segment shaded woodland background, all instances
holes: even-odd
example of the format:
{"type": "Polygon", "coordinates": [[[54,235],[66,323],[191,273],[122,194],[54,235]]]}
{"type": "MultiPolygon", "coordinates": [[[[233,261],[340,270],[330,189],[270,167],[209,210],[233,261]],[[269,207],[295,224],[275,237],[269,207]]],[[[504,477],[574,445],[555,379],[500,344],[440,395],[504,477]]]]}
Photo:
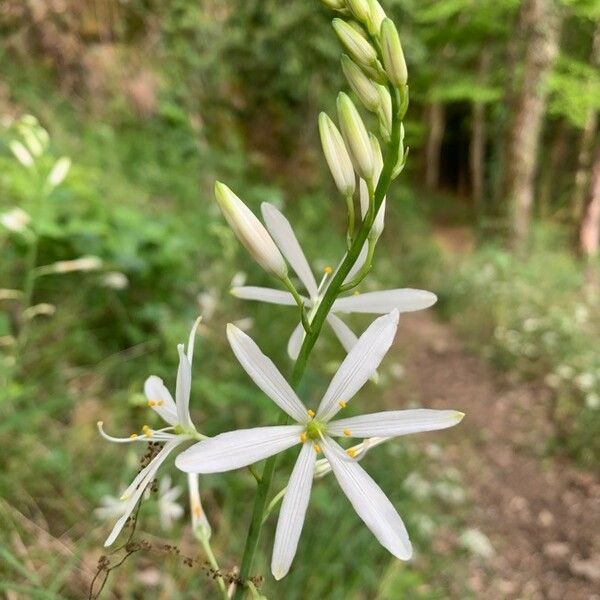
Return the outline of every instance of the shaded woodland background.
{"type": "MultiPolygon", "coordinates": [[[[94,426],[98,418],[125,435],[148,420],[141,391],[145,377],[154,372],[172,383],[177,361],[175,347],[199,312],[205,316],[194,372],[193,411],[208,434],[275,418],[267,401],[247,383],[223,340],[224,323],[240,319],[266,351],[286,366],[285,341],[295,318],[286,310],[276,315],[282,334],[272,331],[273,308],[243,303],[227,294],[232,280],[267,283],[225,226],[211,198],[214,179],[226,180],[255,210],[265,200],[283,206],[317,268],[335,263],[343,250],[344,212],[320,151],[316,118],[321,109],[332,113],[337,90],[345,88],[329,11],[313,0],[5,0],[0,5],[0,216],[22,208],[38,238],[36,267],[92,256],[101,260],[91,269],[55,270],[36,279],[30,306],[21,306],[31,245],[21,227],[0,227],[0,437],[9,449],[0,459],[0,590],[10,598],[85,598],[109,523],[92,514],[103,496],[114,494],[136,469],[137,454],[101,443],[94,426]],[[73,166],[64,181],[40,204],[38,179],[10,152],[11,141],[23,139],[23,115],[34,115],[49,134],[49,148],[37,162],[39,173],[46,173],[60,156],[70,157],[73,166]]],[[[511,448],[544,464],[555,460],[593,479],[600,455],[600,261],[600,2],[596,0],[387,0],[385,8],[398,25],[410,73],[411,104],[407,120],[408,167],[392,190],[376,268],[365,289],[386,285],[429,288],[440,296],[436,311],[470,352],[490,363],[493,377],[540,391],[530,428],[541,443],[511,448]]],[[[425,446],[402,441],[367,459],[405,518],[419,550],[416,562],[400,566],[381,551],[326,484],[315,489],[313,515],[285,592],[286,598],[556,598],[540,584],[529,596],[478,587],[464,573],[472,564],[487,574],[491,534],[472,528],[470,483],[461,480],[461,465],[438,460],[441,441],[431,436],[425,446]],[[349,541],[341,548],[329,542],[332,529],[349,541]]],[[[210,584],[175,557],[142,552],[128,560],[110,579],[106,598],[191,598],[211,591],[210,584]]],[[[243,474],[206,478],[203,488],[220,558],[230,568],[239,556],[252,482],[243,474]]],[[[592,571],[565,570],[571,598],[584,598],[600,578],[600,541],[585,539],[578,550],[592,571]]],[[[317,396],[341,357],[334,340],[324,339],[304,385],[307,396],[317,396]]],[[[183,548],[197,553],[184,518],[170,531],[160,530],[157,503],[149,500],[141,523],[147,540],[180,539],[183,548]]],[[[409,405],[416,397],[404,379],[403,363],[412,352],[399,338],[400,353],[381,375],[397,405],[409,405]]],[[[267,580],[263,593],[276,599],[282,592],[267,580]]],[[[263,547],[268,558],[273,531],[266,530],[263,547]]],[[[382,402],[380,389],[372,388],[371,402],[382,402]]],[[[264,561],[256,573],[269,573],[264,561]]],[[[281,484],[290,468],[281,467],[281,484]]]]}

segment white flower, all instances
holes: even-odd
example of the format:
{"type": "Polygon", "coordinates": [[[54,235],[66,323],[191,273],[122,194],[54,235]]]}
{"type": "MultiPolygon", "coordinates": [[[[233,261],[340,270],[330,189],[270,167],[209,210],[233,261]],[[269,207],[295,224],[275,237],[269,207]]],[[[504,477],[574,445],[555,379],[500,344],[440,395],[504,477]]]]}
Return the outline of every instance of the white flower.
{"type": "Polygon", "coordinates": [[[596,410],[600,408],[600,395],[595,393],[591,393],[585,396],[585,404],[588,409],[592,410],[596,410]]]}
{"type": "Polygon", "coordinates": [[[31,220],[30,215],[20,208],[17,207],[5,213],[0,214],[0,223],[7,229],[12,232],[21,233],[26,230],[31,220]]]}
{"type": "Polygon", "coordinates": [[[176,448],[186,441],[204,439],[205,436],[198,433],[191,419],[189,409],[189,401],[191,385],[191,366],[193,358],[195,333],[201,319],[197,319],[191,330],[186,353],[183,343],[178,345],[178,349],[180,361],[177,376],[175,401],[159,376],[151,376],[145,381],[144,390],[149,406],[158,413],[168,426],[155,431],[145,424],[140,435],[134,434],[127,438],[116,438],[105,433],[102,421],[98,422],[98,427],[101,434],[107,440],[118,443],[149,442],[165,442],[161,449],[137,475],[122,495],[123,511],[106,541],[104,546],[110,546],[119,534],[148,486],[155,478],[157,472],[164,461],[176,448]]]}
{"type": "Polygon", "coordinates": [[[181,495],[182,489],[178,486],[172,486],[171,476],[166,475],[160,480],[158,494],[158,500],[159,514],[162,528],[165,530],[171,529],[174,521],[180,518],[183,514],[184,510],[182,506],[176,502],[177,498],[181,495]]]}
{"type": "Polygon", "coordinates": [[[94,514],[99,518],[105,520],[110,520],[121,517],[125,510],[125,504],[119,499],[111,495],[105,495],[100,500],[101,506],[94,509],[94,514]]]}
{"type": "Polygon", "coordinates": [[[593,388],[595,383],[595,378],[593,374],[588,372],[583,372],[578,375],[575,379],[575,383],[580,390],[584,391],[589,390],[593,388]]]}
{"type": "Polygon", "coordinates": [[[47,182],[50,187],[54,188],[60,185],[64,180],[68,174],[71,167],[71,159],[67,157],[60,157],[54,165],[51,170],[47,178],[47,182]]]}
{"type": "MultiPolygon", "coordinates": [[[[408,312],[424,309],[433,305],[437,299],[434,293],[416,289],[406,288],[372,292],[339,298],[334,303],[331,311],[327,317],[327,321],[346,351],[350,351],[356,342],[357,338],[350,328],[335,313],[356,313],[385,314],[395,309],[401,312],[408,312]]],[[[263,203],[261,209],[266,226],[282,253],[305,287],[309,295],[303,298],[306,308],[310,310],[309,319],[313,317],[321,302],[331,280],[332,268],[327,268],[323,281],[318,285],[300,245],[289,222],[279,210],[269,203],[263,203]]],[[[251,286],[233,287],[231,293],[238,298],[261,301],[274,304],[296,306],[294,299],[289,292],[270,288],[251,286]]],[[[298,323],[288,342],[288,352],[291,358],[297,358],[305,333],[302,323],[298,323]]],[[[348,282],[354,277],[366,259],[367,249],[366,244],[358,260],[346,278],[348,282]]]]}
{"type": "Polygon", "coordinates": [[[286,490],[278,521],[271,567],[274,577],[279,580],[287,573],[295,555],[308,504],[318,454],[322,449],[339,484],[358,514],[383,546],[399,559],[408,560],[413,552],[403,521],[384,493],[358,463],[356,449],[344,450],[332,437],[390,437],[450,427],[459,422],[464,414],[450,410],[418,410],[388,411],[336,420],[331,420],[363,386],[379,365],[395,337],[399,316],[398,311],[394,311],[373,321],[344,360],[325,393],[316,412],[307,409],[269,358],[264,355],[252,339],[230,324],[228,328],[228,338],[236,357],[258,387],[296,422],[292,425],[272,426],[226,432],[196,444],[176,457],[176,466],[186,472],[215,473],[244,467],[300,444],[301,449],[286,490]]]}
{"type": "Polygon", "coordinates": [[[460,541],[461,545],[474,554],[488,560],[493,557],[495,553],[494,548],[489,539],[484,533],[476,529],[471,528],[464,531],[460,536],[460,541]]]}

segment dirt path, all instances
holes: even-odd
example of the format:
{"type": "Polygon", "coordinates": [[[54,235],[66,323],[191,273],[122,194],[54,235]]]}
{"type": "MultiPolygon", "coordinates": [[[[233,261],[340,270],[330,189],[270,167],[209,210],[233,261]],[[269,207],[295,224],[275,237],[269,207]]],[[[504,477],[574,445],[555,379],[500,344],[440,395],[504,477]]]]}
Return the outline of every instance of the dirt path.
{"type": "Polygon", "coordinates": [[[503,383],[483,360],[466,352],[449,327],[437,321],[431,311],[409,315],[401,324],[401,346],[405,348],[406,380],[412,395],[424,406],[462,410],[467,415],[461,425],[435,440],[444,446],[446,460],[461,471],[474,510],[468,516],[468,526],[476,528],[486,534],[494,546],[495,554],[484,567],[478,560],[469,565],[469,585],[476,595],[487,600],[513,599],[530,600],[600,600],[600,477],[580,471],[568,462],[545,458],[544,453],[548,427],[544,414],[544,391],[528,385],[503,383]]]}

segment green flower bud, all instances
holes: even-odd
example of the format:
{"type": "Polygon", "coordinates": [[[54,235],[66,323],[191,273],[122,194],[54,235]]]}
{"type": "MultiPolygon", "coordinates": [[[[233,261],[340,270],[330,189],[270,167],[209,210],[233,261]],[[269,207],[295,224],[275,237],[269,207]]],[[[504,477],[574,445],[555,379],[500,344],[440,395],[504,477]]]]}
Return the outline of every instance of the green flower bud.
{"type": "Polygon", "coordinates": [[[387,141],[390,139],[392,126],[392,99],[387,87],[378,84],[377,89],[380,101],[377,114],[378,114],[380,129],[382,137],[387,141]]]}
{"type": "Polygon", "coordinates": [[[382,53],[385,70],[391,83],[397,86],[403,86],[407,84],[408,74],[406,64],[398,33],[394,24],[391,20],[386,18],[381,25],[381,35],[382,53]]]}
{"type": "Polygon", "coordinates": [[[346,0],[348,7],[353,15],[359,22],[366,23],[370,17],[370,13],[369,6],[367,0],[346,0]]]}
{"type": "Polygon", "coordinates": [[[372,65],[376,63],[377,59],[376,51],[362,34],[346,22],[339,18],[335,18],[332,22],[335,31],[342,44],[346,49],[352,58],[358,63],[366,65],[372,65]]]}
{"type": "Polygon", "coordinates": [[[355,175],[351,160],[341,134],[333,122],[326,113],[319,114],[319,131],[324,154],[336,185],[341,194],[345,197],[353,195],[355,188],[355,175]]]}
{"type": "Polygon", "coordinates": [[[378,37],[380,33],[381,29],[381,25],[386,16],[384,11],[378,0],[367,0],[369,7],[369,17],[367,20],[367,28],[370,34],[378,37]]]}
{"type": "Polygon", "coordinates": [[[321,0],[322,4],[326,7],[332,10],[341,10],[345,8],[346,6],[345,0],[321,0]]]}
{"type": "Polygon", "coordinates": [[[361,68],[346,55],[342,55],[341,63],[344,74],[350,86],[365,107],[372,112],[376,111],[379,105],[380,101],[379,95],[374,83],[365,75],[361,68]]]}
{"type": "Polygon", "coordinates": [[[217,181],[215,185],[215,197],[224,216],[234,233],[255,260],[270,274],[280,279],[287,277],[287,265],[275,243],[266,229],[250,209],[245,205],[241,199],[224,184],[217,181]]]}
{"type": "Polygon", "coordinates": [[[373,161],[372,150],[367,131],[358,111],[349,96],[342,92],[338,95],[337,102],[337,109],[342,135],[351,158],[355,170],[359,176],[366,180],[370,180],[373,175],[373,161]]]}

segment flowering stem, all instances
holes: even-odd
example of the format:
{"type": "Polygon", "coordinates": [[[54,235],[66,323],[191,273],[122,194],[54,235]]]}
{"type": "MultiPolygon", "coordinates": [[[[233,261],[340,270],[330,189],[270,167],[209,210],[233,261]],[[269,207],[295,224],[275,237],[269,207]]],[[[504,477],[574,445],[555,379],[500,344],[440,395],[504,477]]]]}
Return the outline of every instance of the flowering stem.
{"type": "Polygon", "coordinates": [[[225,582],[220,573],[220,568],[212,550],[208,537],[203,534],[196,534],[197,539],[199,540],[203,548],[207,558],[215,574],[215,579],[224,599],[227,600],[228,596],[225,582]]]}
{"type": "MultiPolygon", "coordinates": [[[[406,109],[404,97],[406,93],[401,96],[397,88],[389,86],[392,99],[392,129],[383,167],[374,195],[374,201],[370,206],[357,233],[340,266],[335,273],[311,321],[311,326],[305,337],[293,370],[290,382],[293,388],[297,388],[304,374],[310,354],[319,336],[325,320],[341,290],[345,279],[358,258],[361,250],[369,235],[375,218],[391,183],[393,172],[399,157],[400,135],[400,125],[406,109]]],[[[257,488],[250,526],[246,540],[239,576],[244,583],[249,577],[261,532],[270,487],[277,461],[277,454],[266,460],[261,480],[257,488]]],[[[244,593],[244,586],[240,585],[236,590],[233,600],[242,600],[244,593]]],[[[288,416],[282,413],[277,424],[284,425],[288,422],[288,416]]]]}

